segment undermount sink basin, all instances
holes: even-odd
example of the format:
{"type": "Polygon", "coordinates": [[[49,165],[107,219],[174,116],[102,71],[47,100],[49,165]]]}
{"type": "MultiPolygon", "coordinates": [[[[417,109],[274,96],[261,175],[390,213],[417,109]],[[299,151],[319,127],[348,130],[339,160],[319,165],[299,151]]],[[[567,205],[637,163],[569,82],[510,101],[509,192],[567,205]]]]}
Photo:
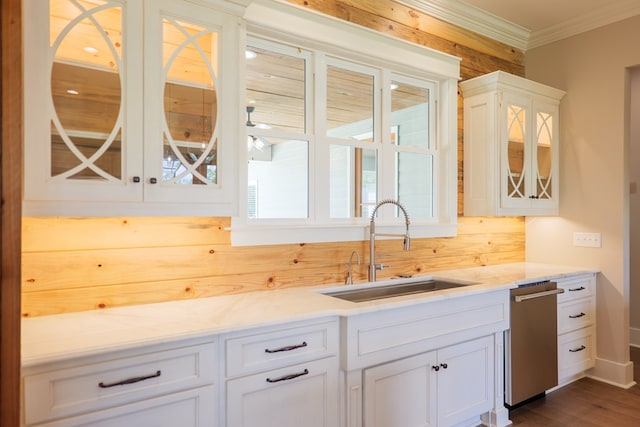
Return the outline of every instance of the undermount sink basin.
{"type": "Polygon", "coordinates": [[[399,296],[429,292],[467,286],[475,283],[467,283],[455,282],[438,279],[428,279],[413,282],[384,285],[375,287],[357,288],[353,288],[346,290],[333,291],[324,293],[326,295],[353,302],[362,302],[399,296]]]}

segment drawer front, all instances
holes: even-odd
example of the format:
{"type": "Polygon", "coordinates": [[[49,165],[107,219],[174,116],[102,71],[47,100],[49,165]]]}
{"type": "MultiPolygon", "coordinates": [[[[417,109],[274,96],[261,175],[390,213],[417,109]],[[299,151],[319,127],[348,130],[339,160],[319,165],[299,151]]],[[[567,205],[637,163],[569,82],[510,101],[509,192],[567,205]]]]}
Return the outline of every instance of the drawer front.
{"type": "Polygon", "coordinates": [[[253,373],[329,356],[337,354],[339,339],[338,321],[335,319],[328,322],[301,324],[279,328],[264,328],[255,331],[250,335],[228,337],[225,342],[227,376],[231,377],[253,373]]]}
{"type": "Polygon", "coordinates": [[[122,405],[164,394],[214,383],[216,374],[215,343],[200,345],[121,358],[114,355],[107,361],[69,368],[49,371],[24,377],[24,395],[25,423],[31,424],[122,405]]]}
{"type": "Polygon", "coordinates": [[[558,341],[558,359],[559,379],[574,375],[593,367],[595,363],[595,341],[594,326],[585,328],[559,336],[558,341]]]}
{"type": "Polygon", "coordinates": [[[564,288],[565,292],[558,295],[558,303],[589,297],[595,297],[595,286],[596,282],[595,275],[590,274],[588,275],[584,275],[572,278],[562,279],[557,280],[558,287],[564,288]]]}
{"type": "Polygon", "coordinates": [[[595,306],[593,298],[579,300],[558,304],[558,333],[561,334],[585,327],[594,324],[595,318],[595,306]]]}
{"type": "Polygon", "coordinates": [[[358,369],[417,354],[508,329],[509,325],[509,289],[494,292],[448,299],[397,309],[387,310],[350,317],[346,321],[346,335],[343,339],[341,351],[345,353],[342,368],[347,371],[358,369]]]}
{"type": "Polygon", "coordinates": [[[339,416],[339,408],[338,363],[337,356],[306,362],[300,364],[234,379],[227,382],[226,393],[226,414],[228,427],[260,427],[267,426],[290,427],[330,427],[340,425],[339,416]]]}
{"type": "Polygon", "coordinates": [[[132,404],[95,412],[39,425],[38,427],[141,427],[149,426],[160,427],[199,427],[204,426],[217,427],[217,412],[215,406],[210,403],[217,401],[217,393],[214,385],[185,391],[146,400],[132,404]]]}

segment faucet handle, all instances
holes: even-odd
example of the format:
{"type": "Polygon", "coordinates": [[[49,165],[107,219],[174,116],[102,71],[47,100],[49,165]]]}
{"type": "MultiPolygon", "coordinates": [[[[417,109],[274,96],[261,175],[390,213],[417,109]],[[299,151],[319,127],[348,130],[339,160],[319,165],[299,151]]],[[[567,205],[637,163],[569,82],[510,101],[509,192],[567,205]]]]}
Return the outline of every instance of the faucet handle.
{"type": "Polygon", "coordinates": [[[380,264],[375,264],[375,269],[378,270],[385,270],[383,269],[389,267],[388,265],[380,264]]]}

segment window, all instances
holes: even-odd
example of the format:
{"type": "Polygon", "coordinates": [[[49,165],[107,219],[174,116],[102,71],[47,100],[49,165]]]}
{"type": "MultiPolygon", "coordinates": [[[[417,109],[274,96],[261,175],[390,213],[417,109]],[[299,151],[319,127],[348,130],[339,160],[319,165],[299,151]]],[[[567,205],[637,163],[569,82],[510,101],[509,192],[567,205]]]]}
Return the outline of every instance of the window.
{"type": "MultiPolygon", "coordinates": [[[[263,29],[267,25],[256,10],[266,6],[252,5],[247,16],[249,32],[246,48],[246,155],[242,156],[240,174],[243,178],[245,209],[232,223],[232,243],[237,244],[255,244],[358,240],[365,239],[371,213],[379,200],[398,199],[410,213],[414,237],[455,235],[457,192],[457,84],[458,62],[447,56],[443,70],[425,72],[441,54],[380,35],[349,27],[343,35],[332,26],[341,25],[331,20],[332,31],[300,31],[306,26],[320,23],[324,18],[315,15],[306,17],[288,15],[283,5],[276,20],[282,20],[275,33],[263,29]],[[319,43],[307,34],[324,34],[335,43],[319,43]],[[359,46],[359,51],[345,49],[347,33],[350,46],[359,46]],[[261,24],[252,31],[251,20],[259,20],[261,24]],[[294,28],[292,35],[280,28],[294,28]],[[446,75],[455,68],[455,77],[446,75]]],[[[378,223],[390,230],[401,225],[398,209],[389,208],[378,212],[378,223]]]]}

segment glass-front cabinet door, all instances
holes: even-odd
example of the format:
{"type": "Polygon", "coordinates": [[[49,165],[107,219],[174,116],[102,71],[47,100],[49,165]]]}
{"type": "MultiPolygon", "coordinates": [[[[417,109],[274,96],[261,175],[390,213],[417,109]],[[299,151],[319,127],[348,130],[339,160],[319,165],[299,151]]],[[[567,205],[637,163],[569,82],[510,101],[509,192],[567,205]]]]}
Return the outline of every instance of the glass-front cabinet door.
{"type": "Polygon", "coordinates": [[[228,179],[229,173],[236,170],[234,153],[238,132],[238,96],[232,89],[237,86],[234,76],[240,50],[236,34],[238,23],[224,14],[186,2],[178,2],[171,0],[155,0],[144,3],[145,45],[145,87],[145,129],[144,166],[146,175],[145,199],[150,201],[211,203],[235,198],[235,179],[228,179]],[[223,141],[233,142],[225,145],[223,141]]]}
{"type": "Polygon", "coordinates": [[[508,208],[528,207],[534,206],[538,209],[557,206],[557,179],[554,175],[557,152],[556,144],[558,140],[557,129],[557,107],[534,101],[528,98],[504,93],[502,109],[504,118],[502,132],[504,136],[502,154],[502,206],[508,208]]]}
{"type": "Polygon", "coordinates": [[[142,198],[142,185],[128,185],[128,175],[141,174],[142,108],[136,108],[136,101],[142,98],[141,75],[126,72],[136,61],[132,54],[139,46],[124,37],[129,20],[136,16],[135,6],[112,0],[80,1],[66,0],[24,1],[25,26],[25,198],[39,200],[99,200],[116,196],[123,201],[134,201],[142,198]]]}
{"type": "MultiPolygon", "coordinates": [[[[142,213],[161,214],[162,210],[143,204],[149,202],[220,206],[209,213],[229,213],[235,185],[233,147],[238,134],[237,81],[233,71],[239,57],[238,18],[216,10],[182,1],[102,0],[26,0],[25,5],[25,203],[62,202],[52,213],[75,214],[74,208],[91,203],[99,215],[130,213],[118,205],[99,206],[96,202],[135,202],[142,213]],[[227,86],[221,91],[223,75],[227,86]]],[[[91,207],[76,213],[93,212],[91,207]]]]}

